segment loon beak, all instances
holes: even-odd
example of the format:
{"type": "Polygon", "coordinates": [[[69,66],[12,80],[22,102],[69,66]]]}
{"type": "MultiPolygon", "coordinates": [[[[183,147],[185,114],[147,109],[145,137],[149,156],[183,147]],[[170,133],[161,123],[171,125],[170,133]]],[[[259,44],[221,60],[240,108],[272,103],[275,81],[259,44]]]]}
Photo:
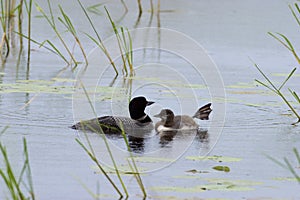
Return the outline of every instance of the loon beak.
{"type": "Polygon", "coordinates": [[[151,101],[147,101],[146,107],[147,106],[149,106],[153,104],[154,103],[156,102],[151,101]]]}

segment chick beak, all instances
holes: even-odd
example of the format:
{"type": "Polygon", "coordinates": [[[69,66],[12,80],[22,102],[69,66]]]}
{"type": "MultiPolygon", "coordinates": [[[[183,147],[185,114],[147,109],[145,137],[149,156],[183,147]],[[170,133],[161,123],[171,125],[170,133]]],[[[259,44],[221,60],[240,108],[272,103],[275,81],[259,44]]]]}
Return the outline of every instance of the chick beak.
{"type": "Polygon", "coordinates": [[[154,117],[160,118],[161,117],[160,114],[160,113],[153,116],[154,117]]]}

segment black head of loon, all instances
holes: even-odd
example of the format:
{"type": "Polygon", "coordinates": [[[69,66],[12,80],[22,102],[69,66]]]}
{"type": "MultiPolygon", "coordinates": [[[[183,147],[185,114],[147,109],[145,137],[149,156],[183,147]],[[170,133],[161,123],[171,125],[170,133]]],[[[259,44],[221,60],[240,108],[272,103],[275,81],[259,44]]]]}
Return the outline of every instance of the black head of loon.
{"type": "Polygon", "coordinates": [[[145,97],[141,96],[140,96],[132,99],[129,104],[129,111],[131,119],[137,120],[138,121],[142,123],[148,122],[152,122],[151,118],[145,113],[145,108],[148,106],[153,104],[155,102],[151,101],[147,101],[145,97]]]}

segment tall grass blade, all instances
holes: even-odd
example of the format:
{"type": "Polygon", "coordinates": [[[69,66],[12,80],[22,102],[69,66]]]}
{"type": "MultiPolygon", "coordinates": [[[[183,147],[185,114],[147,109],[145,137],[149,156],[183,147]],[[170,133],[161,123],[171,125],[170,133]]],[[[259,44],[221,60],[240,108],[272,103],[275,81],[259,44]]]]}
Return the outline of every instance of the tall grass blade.
{"type": "MultiPolygon", "coordinates": [[[[48,4],[49,11],[50,13],[50,17],[48,17],[44,10],[36,3],[35,4],[37,9],[42,15],[46,20],[52,29],[55,33],[61,43],[67,52],[73,62],[74,62],[75,66],[76,67],[78,63],[75,58],[73,54],[65,42],[58,30],[56,26],[52,10],[51,5],[49,0],[47,0],[48,4]]],[[[68,61],[67,62],[70,66],[71,62],[68,61]]],[[[63,54],[61,53],[60,53],[61,55],[63,54]]]]}
{"type": "MultiPolygon", "coordinates": [[[[106,137],[101,127],[101,125],[100,123],[98,124],[100,132],[99,131],[95,131],[103,138],[105,145],[105,146],[108,152],[114,167],[116,173],[119,180],[126,195],[128,198],[128,193],[125,185],[122,179],[117,166],[116,162],[114,158],[111,150],[106,137]]],[[[95,116],[96,118],[97,116],[97,115],[91,100],[89,96],[87,91],[82,82],[80,82],[82,89],[83,89],[88,101],[95,116]]]]}
{"type": "MultiPolygon", "coordinates": [[[[25,200],[29,199],[34,200],[35,198],[32,179],[30,166],[29,162],[29,158],[27,144],[25,137],[23,140],[24,163],[21,172],[18,179],[16,177],[9,160],[6,148],[0,143],[0,151],[2,155],[4,163],[5,169],[5,170],[0,168],[0,177],[3,179],[6,186],[9,191],[12,200],[25,200]],[[23,188],[25,188],[29,194],[30,198],[25,196],[25,192],[23,188]],[[24,179],[24,174],[26,173],[27,174],[26,178],[27,180],[27,184],[24,179]],[[21,187],[21,183],[23,183],[23,187],[21,187]]],[[[2,132],[5,131],[4,129],[2,132]]]]}
{"type": "Polygon", "coordinates": [[[293,175],[297,180],[300,184],[300,176],[296,173],[294,169],[291,165],[287,158],[284,158],[285,163],[288,169],[293,175]]]}
{"type": "MultiPolygon", "coordinates": [[[[98,42],[95,43],[102,49],[102,50],[105,54],[112,66],[116,74],[116,78],[119,74],[117,68],[110,55],[109,54],[109,53],[103,43],[100,36],[97,31],[91,19],[86,10],[82,4],[80,0],[78,0],[78,2],[83,11],[89,22],[93,30],[97,37],[98,41],[98,42]]],[[[90,36],[90,38],[94,38],[92,37],[90,36]]],[[[87,34],[85,35],[90,35],[88,34],[87,34]]],[[[94,39],[93,41],[95,41],[94,39]]]]}
{"type": "Polygon", "coordinates": [[[88,11],[94,14],[98,15],[102,15],[102,13],[98,8],[104,5],[106,3],[100,3],[87,7],[87,11],[88,11]]]}
{"type": "MultiPolygon", "coordinates": [[[[289,9],[290,9],[294,17],[297,22],[297,23],[300,27],[300,21],[295,12],[291,5],[289,5],[289,9]]],[[[299,14],[299,8],[296,2],[295,5],[295,6],[299,14]]]]}
{"type": "Polygon", "coordinates": [[[27,46],[27,67],[29,67],[30,63],[31,47],[31,23],[32,7],[32,2],[34,1],[30,0],[29,1],[29,3],[27,3],[27,0],[25,0],[25,6],[27,11],[28,17],[28,26],[27,35],[29,39],[26,41],[28,41],[27,46]]]}
{"type": "Polygon", "coordinates": [[[291,93],[298,103],[300,103],[300,99],[296,92],[291,90],[292,89],[289,89],[290,93],[291,93]]]}
{"type": "Polygon", "coordinates": [[[273,92],[277,94],[277,91],[272,88],[264,83],[256,79],[255,80],[256,82],[263,86],[267,88],[273,92]]]}
{"type": "Polygon", "coordinates": [[[294,56],[299,64],[300,64],[300,59],[295,50],[293,46],[289,40],[285,35],[279,33],[275,33],[277,34],[283,38],[284,40],[284,41],[272,33],[270,32],[267,33],[272,36],[272,37],[278,41],[285,47],[290,51],[291,51],[294,56]]]}
{"type": "Polygon", "coordinates": [[[254,65],[265,79],[266,79],[268,83],[272,86],[273,90],[277,91],[277,88],[276,87],[272,82],[264,73],[259,67],[256,63],[253,63],[254,65]]]}
{"type": "Polygon", "coordinates": [[[295,72],[297,68],[294,68],[290,73],[283,83],[282,84],[278,89],[279,90],[283,89],[282,88],[286,83],[293,75],[295,72]]]}
{"type": "Polygon", "coordinates": [[[92,161],[94,161],[98,168],[99,168],[106,178],[111,184],[120,196],[121,199],[123,196],[121,192],[110,177],[108,175],[101,165],[98,161],[94,154],[95,153],[90,152],[86,147],[80,140],[76,138],[77,139],[75,139],[78,144],[82,147],[87,154],[88,154],[92,161]]]}
{"type": "Polygon", "coordinates": [[[82,54],[84,57],[86,65],[88,65],[88,60],[86,54],[78,36],[76,30],[73,25],[70,19],[66,13],[64,11],[60,5],[59,4],[59,8],[61,13],[63,17],[63,19],[59,17],[58,19],[67,29],[72,35],[74,38],[76,42],[81,50],[82,54]]]}
{"type": "Polygon", "coordinates": [[[295,155],[299,165],[300,165],[300,156],[298,150],[295,148],[293,148],[293,151],[295,155]]]}
{"type": "Polygon", "coordinates": [[[126,58],[124,56],[122,42],[122,40],[117,28],[117,27],[111,17],[109,12],[108,11],[106,7],[104,7],[110,22],[114,31],[115,35],[117,39],[118,45],[120,51],[121,57],[123,64],[123,69],[125,72],[125,76],[129,75],[128,74],[127,66],[126,62],[126,58]]]}
{"type": "Polygon", "coordinates": [[[139,172],[133,156],[132,154],[132,150],[131,149],[125,132],[124,129],[123,125],[121,121],[119,121],[119,127],[121,128],[121,132],[127,148],[128,152],[129,152],[132,164],[132,166],[128,159],[128,163],[133,173],[134,177],[135,177],[140,188],[143,193],[145,199],[147,195],[147,194],[144,186],[139,172]]]}

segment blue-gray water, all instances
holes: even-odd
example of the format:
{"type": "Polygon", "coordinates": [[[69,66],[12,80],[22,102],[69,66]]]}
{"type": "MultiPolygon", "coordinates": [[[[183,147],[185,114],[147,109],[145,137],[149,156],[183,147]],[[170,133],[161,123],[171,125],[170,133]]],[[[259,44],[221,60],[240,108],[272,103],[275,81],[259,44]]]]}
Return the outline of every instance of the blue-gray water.
{"type": "MultiPolygon", "coordinates": [[[[142,159],[137,162],[141,170],[148,172],[142,178],[150,198],[155,199],[176,197],[180,199],[188,198],[261,199],[298,199],[299,184],[294,180],[289,180],[292,174],[266,157],[267,154],[280,161],[285,157],[289,159],[295,170],[299,173],[299,167],[291,148],[300,146],[299,126],[289,125],[296,120],[277,96],[255,83],[254,79],[264,80],[253,66],[252,59],[278,84],[284,80],[284,74],[288,74],[293,67],[298,65],[291,54],[276,41],[266,34],[270,31],[284,33],[292,40],[296,47],[299,42],[297,25],[288,8],[288,2],[278,0],[238,2],[200,1],[192,1],[162,1],[160,18],[161,27],[173,29],[186,34],[202,45],[215,62],[223,79],[226,93],[226,110],[225,125],[220,137],[208,134],[208,138],[204,139],[190,135],[186,137],[174,137],[172,141],[165,141],[156,135],[138,142],[137,156],[146,157],[154,152],[156,160],[142,159]],[[205,155],[209,152],[210,156],[218,156],[240,158],[240,161],[233,162],[199,161],[187,158],[192,156],[205,155]],[[218,172],[211,168],[218,165],[230,166],[230,173],[218,172]],[[194,169],[209,172],[194,174],[186,171],[194,169]]],[[[22,54],[20,66],[16,67],[17,55],[11,57],[1,69],[0,79],[1,85],[0,98],[1,128],[9,124],[9,128],[0,138],[2,144],[6,146],[14,169],[21,170],[22,156],[22,136],[27,138],[35,192],[38,199],[92,199],[84,186],[95,192],[99,183],[100,199],[116,199],[116,193],[103,176],[95,172],[99,171],[80,146],[76,143],[75,138],[84,139],[84,135],[67,127],[74,123],[72,97],[75,75],[69,68],[61,72],[65,65],[60,58],[34,45],[29,73],[26,68],[26,53],[22,54]],[[57,76],[62,79],[46,83],[39,80],[49,81],[57,76]],[[25,79],[34,80],[24,87],[25,79]],[[37,89],[39,85],[47,88],[37,89]]],[[[136,51],[135,61],[138,65],[149,63],[136,70],[136,78],[132,80],[133,95],[144,95],[157,103],[146,110],[152,116],[163,107],[172,108],[176,113],[192,115],[196,108],[212,99],[203,79],[197,75],[190,64],[167,52],[147,51],[136,51]],[[172,91],[186,91],[175,73],[166,74],[164,64],[182,74],[191,84],[195,84],[196,100],[192,100],[189,91],[183,93],[184,105],[179,104],[174,98],[172,91]],[[164,77],[174,81],[169,89],[153,84],[139,88],[145,78],[155,82],[164,77]],[[156,75],[146,73],[156,67],[156,75]]],[[[96,46],[81,33],[93,32],[76,1],[60,2],[75,24],[87,52],[91,51],[96,46]]],[[[105,98],[105,90],[95,96],[95,106],[98,116],[114,112],[128,114],[125,105],[127,99],[120,98],[112,102],[105,98]]],[[[52,31],[42,18],[33,17],[33,38],[39,41],[51,38],[58,43],[52,31]]],[[[103,38],[111,37],[112,31],[101,6],[102,16],[91,15],[103,38]]],[[[135,26],[137,14],[136,2],[128,2],[129,12],[119,23],[131,29],[135,26]]],[[[140,198],[141,193],[135,179],[129,175],[123,175],[131,197],[140,198]]],[[[98,159],[109,162],[100,137],[95,134],[89,134],[92,144],[97,145],[98,159]]],[[[110,138],[116,149],[115,156],[120,163],[124,162],[124,155],[129,155],[117,148],[125,149],[123,138],[110,138]]],[[[117,19],[121,17],[123,9],[119,1],[113,1],[106,4],[113,18],[117,19]]],[[[150,21],[149,4],[143,1],[144,11],[138,27],[147,27],[150,21]]],[[[107,86],[111,83],[113,70],[109,68],[99,82],[99,86],[107,86]]],[[[289,82],[287,87],[298,89],[299,81],[299,71],[289,82]]],[[[0,199],[10,196],[0,180],[0,199]]],[[[59,13],[57,2],[51,1],[55,16],[59,13]]],[[[74,43],[70,35],[63,33],[70,47],[74,43]]],[[[120,76],[114,85],[122,86],[124,80],[120,76]]],[[[151,26],[157,26],[157,16],[154,14],[151,26]]],[[[198,122],[208,130],[210,122],[198,122]]],[[[46,2],[38,1],[42,8],[47,8],[46,2]]],[[[80,52],[77,48],[75,55],[82,61],[80,52]]],[[[85,1],[85,5],[94,5],[94,1],[85,1]]],[[[33,16],[40,15],[34,8],[33,16]]],[[[212,117],[219,115],[213,110],[212,117]]],[[[293,104],[299,110],[299,104],[293,104]]],[[[4,166],[2,158],[0,166],[4,166]]],[[[129,84],[127,79],[124,84],[129,84]]]]}

